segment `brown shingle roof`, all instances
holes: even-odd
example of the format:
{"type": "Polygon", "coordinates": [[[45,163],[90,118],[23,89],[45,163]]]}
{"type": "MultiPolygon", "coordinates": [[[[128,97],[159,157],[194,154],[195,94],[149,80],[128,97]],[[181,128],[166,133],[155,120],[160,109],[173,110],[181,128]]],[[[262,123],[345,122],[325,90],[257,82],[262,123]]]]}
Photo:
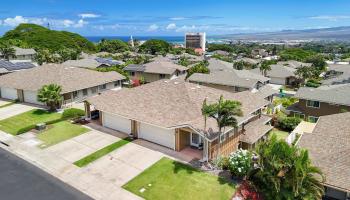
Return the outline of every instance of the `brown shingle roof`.
{"type": "Polygon", "coordinates": [[[320,117],[313,132],[303,134],[298,144],[302,147],[308,149],[312,160],[315,165],[321,168],[326,177],[326,185],[327,185],[346,191],[350,191],[350,127],[350,112],[325,116],[320,117]]]}
{"type": "Polygon", "coordinates": [[[267,125],[265,124],[271,120],[271,118],[270,117],[262,115],[261,118],[258,119],[249,123],[243,128],[245,128],[245,132],[242,135],[240,139],[240,141],[245,142],[250,144],[254,144],[256,142],[262,137],[269,131],[273,128],[271,125],[267,125]]]}
{"type": "Polygon", "coordinates": [[[146,64],[144,65],[145,69],[145,73],[165,74],[173,74],[176,70],[181,71],[186,71],[189,69],[183,66],[179,65],[178,65],[170,61],[161,60],[157,60],[146,64]]]}
{"type": "Polygon", "coordinates": [[[65,93],[96,86],[115,81],[125,79],[125,77],[120,74],[116,72],[108,72],[104,73],[82,68],[63,66],[65,65],[51,64],[53,65],[45,65],[22,71],[15,72],[7,75],[1,76],[0,83],[0,87],[6,87],[27,90],[32,91],[36,91],[44,85],[54,83],[62,86],[62,93],[65,93]]]}
{"type": "MultiPolygon", "coordinates": [[[[174,80],[160,80],[139,87],[106,92],[98,96],[87,99],[96,109],[115,114],[128,118],[162,127],[169,128],[179,126],[190,126],[199,131],[204,130],[204,120],[201,111],[202,103],[206,97],[208,103],[216,102],[222,94],[225,99],[239,100],[242,104],[243,117],[237,117],[239,122],[242,122],[252,115],[249,114],[269,103],[264,99],[248,91],[237,93],[231,93],[216,89],[198,85],[187,82],[181,82],[174,80]]],[[[213,129],[209,134],[213,134],[219,130],[214,119],[207,119],[207,129],[213,129]]]]}

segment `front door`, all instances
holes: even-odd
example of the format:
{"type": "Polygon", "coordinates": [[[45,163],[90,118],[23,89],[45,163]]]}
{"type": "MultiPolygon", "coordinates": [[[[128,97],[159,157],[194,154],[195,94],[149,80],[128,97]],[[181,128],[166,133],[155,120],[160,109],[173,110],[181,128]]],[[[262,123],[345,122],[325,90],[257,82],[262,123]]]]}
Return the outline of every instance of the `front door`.
{"type": "Polygon", "coordinates": [[[199,147],[199,145],[201,142],[201,138],[198,134],[194,133],[191,133],[191,146],[194,146],[199,147]]]}

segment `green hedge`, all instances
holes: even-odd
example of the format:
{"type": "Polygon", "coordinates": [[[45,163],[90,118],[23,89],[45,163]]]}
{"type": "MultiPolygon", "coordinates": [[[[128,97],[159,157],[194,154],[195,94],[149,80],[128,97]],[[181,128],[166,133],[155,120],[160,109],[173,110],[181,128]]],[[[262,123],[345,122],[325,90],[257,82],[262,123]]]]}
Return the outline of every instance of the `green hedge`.
{"type": "Polygon", "coordinates": [[[65,119],[73,119],[81,117],[85,115],[85,111],[80,109],[75,108],[72,108],[64,110],[63,115],[62,113],[62,118],[65,119]]]}

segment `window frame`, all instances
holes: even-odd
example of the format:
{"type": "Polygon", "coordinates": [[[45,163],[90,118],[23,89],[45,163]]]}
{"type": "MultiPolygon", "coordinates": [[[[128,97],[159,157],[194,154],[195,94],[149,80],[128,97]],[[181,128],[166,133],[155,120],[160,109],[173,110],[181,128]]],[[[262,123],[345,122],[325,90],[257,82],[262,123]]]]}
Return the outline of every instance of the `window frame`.
{"type": "Polygon", "coordinates": [[[77,99],[78,97],[78,91],[73,91],[72,93],[73,99],[77,99]]]}
{"type": "Polygon", "coordinates": [[[83,96],[88,96],[88,89],[83,89],[82,92],[83,96]]]}
{"type": "Polygon", "coordinates": [[[308,122],[314,123],[318,123],[317,122],[319,118],[319,117],[312,116],[308,116],[308,122]],[[314,121],[311,121],[310,118],[314,118],[314,121]]]}
{"type": "Polygon", "coordinates": [[[320,107],[320,103],[321,105],[320,101],[308,100],[306,102],[306,107],[312,108],[316,108],[319,109],[320,107]],[[318,102],[318,107],[314,106],[315,101],[316,102],[318,102]],[[312,105],[310,105],[310,102],[312,102],[312,105]]]}

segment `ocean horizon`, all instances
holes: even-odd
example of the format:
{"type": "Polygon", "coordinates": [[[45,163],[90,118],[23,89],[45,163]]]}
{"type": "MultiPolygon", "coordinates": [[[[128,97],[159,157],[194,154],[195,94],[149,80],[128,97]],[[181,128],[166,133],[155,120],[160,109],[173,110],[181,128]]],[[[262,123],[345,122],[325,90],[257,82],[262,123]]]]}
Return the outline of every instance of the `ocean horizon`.
{"type": "MultiPolygon", "coordinates": [[[[159,39],[164,40],[170,43],[175,44],[184,44],[185,37],[183,36],[133,36],[133,39],[136,40],[143,41],[153,39],[159,39]]],[[[90,41],[96,43],[97,43],[103,39],[110,40],[117,40],[115,39],[121,40],[125,42],[127,42],[130,40],[130,36],[83,36],[86,38],[90,41]]],[[[210,43],[222,43],[226,41],[223,39],[217,38],[207,37],[207,42],[210,43]]]]}

